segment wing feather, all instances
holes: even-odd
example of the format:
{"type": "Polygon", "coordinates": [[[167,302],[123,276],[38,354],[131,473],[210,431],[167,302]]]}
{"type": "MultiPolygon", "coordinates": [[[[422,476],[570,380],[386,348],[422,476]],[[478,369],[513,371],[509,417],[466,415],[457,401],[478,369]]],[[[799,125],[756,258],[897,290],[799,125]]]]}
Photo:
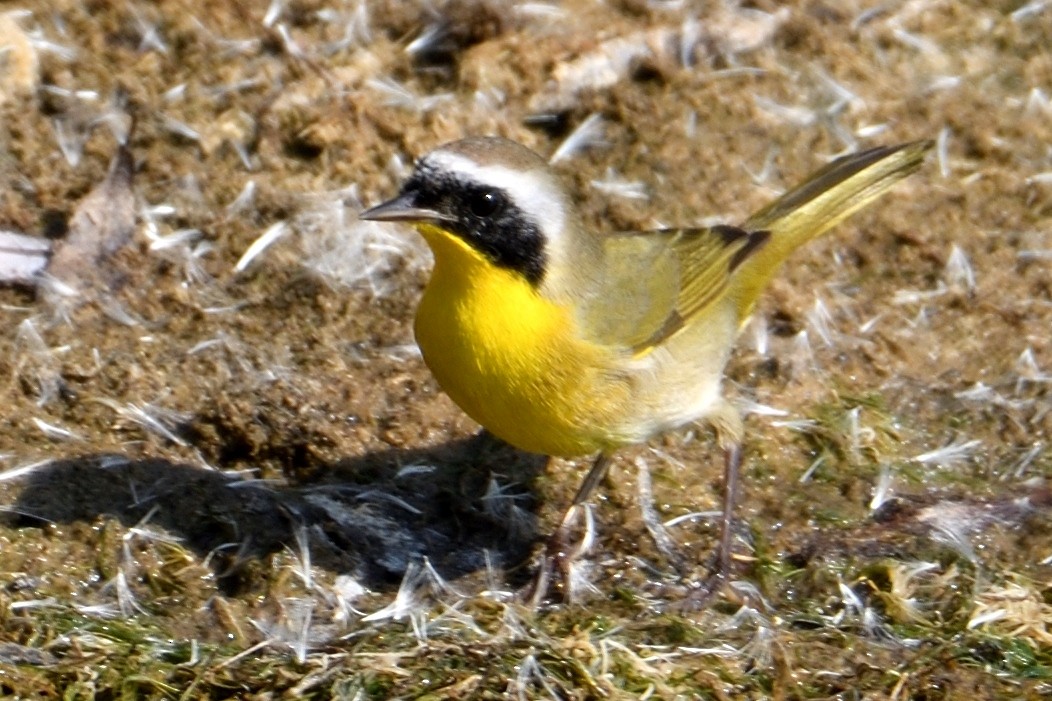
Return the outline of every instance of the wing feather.
{"type": "Polygon", "coordinates": [[[748,317],[757,297],[786,257],[797,247],[819,235],[868,204],[920,166],[932,142],[923,141],[889,147],[880,147],[838,159],[816,172],[803,183],[749,218],[743,228],[724,226],[616,234],[602,239],[602,263],[591,288],[578,303],[580,325],[587,338],[643,356],[683,329],[729,294],[733,295],[739,322],[748,317]]]}
{"type": "Polygon", "coordinates": [[[583,326],[594,340],[610,345],[621,346],[638,356],[644,355],[686,326],[726,293],[734,270],[767,240],[766,232],[749,232],[729,225],[709,228],[678,229],[614,234],[604,239],[604,266],[598,289],[582,306],[583,326]]]}

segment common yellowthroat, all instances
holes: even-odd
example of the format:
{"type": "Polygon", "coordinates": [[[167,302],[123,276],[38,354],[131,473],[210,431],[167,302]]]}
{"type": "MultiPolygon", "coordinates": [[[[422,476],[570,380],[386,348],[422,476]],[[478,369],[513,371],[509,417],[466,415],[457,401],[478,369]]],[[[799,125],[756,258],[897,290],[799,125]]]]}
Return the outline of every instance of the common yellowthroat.
{"type": "Polygon", "coordinates": [[[395,198],[361,213],[363,219],[411,223],[434,251],[434,268],[418,308],[414,331],[425,361],[443,389],[471,417],[498,437],[527,452],[566,457],[599,454],[552,539],[534,591],[538,601],[545,593],[550,563],[566,557],[564,537],[572,509],[587,501],[607,471],[614,451],[692,422],[706,421],[715,428],[725,459],[724,504],[715,584],[724,581],[730,569],[731,523],[736,497],[743,431],[738,413],[721,395],[721,379],[735,339],[764,288],[790,252],[883,195],[895,183],[917,169],[932,144],[926,141],[872,149],[834,160],[741,225],[602,234],[582,225],[573,203],[543,159],[522,145],[497,137],[467,138],[442,146],[421,158],[395,198]]]}

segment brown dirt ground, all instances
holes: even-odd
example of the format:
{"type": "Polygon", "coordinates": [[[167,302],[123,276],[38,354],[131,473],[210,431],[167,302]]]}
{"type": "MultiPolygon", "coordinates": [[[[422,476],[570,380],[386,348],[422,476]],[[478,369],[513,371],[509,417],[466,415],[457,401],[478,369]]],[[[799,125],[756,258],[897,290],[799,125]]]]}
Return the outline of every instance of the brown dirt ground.
{"type": "MultiPolygon", "coordinates": [[[[144,696],[304,695],[601,697],[806,698],[1037,698],[1052,685],[1052,550],[1049,524],[1052,422],[1052,7],[1023,11],[1021,2],[752,2],[569,2],[548,6],[477,0],[437,2],[284,2],[268,27],[265,4],[45,0],[1,23],[0,117],[0,228],[61,240],[78,203],[102,180],[114,151],[113,115],[132,114],[136,235],[104,265],[106,284],[57,309],[25,285],[0,288],[0,470],[49,461],[0,486],[0,694],[26,698],[127,688],[144,696]],[[584,461],[551,465],[490,440],[441,393],[413,348],[411,322],[429,263],[414,234],[356,223],[356,210],[392,194],[410,160],[442,142],[470,134],[501,133],[548,155],[592,113],[602,116],[602,142],[556,165],[589,223],[609,230],[742,219],[837,152],[943,134],[945,150],[884,200],[796,255],[768,291],[728,370],[730,396],[788,412],[749,416],[742,516],[750,535],[739,575],[768,605],[729,594],[711,610],[686,617],[664,611],[685,589],[650,541],[637,504],[637,458],[647,461],[662,518],[717,508],[720,480],[714,446],[706,432],[669,435],[623,455],[598,501],[599,536],[589,577],[598,590],[580,607],[555,603],[536,615],[479,592],[520,587],[531,569],[529,554],[575,490],[584,461]],[[393,601],[407,569],[425,557],[457,590],[434,589],[413,615],[434,625],[426,642],[405,622],[361,620],[393,601]],[[234,264],[267,228],[286,221],[290,230],[239,274],[234,264]],[[644,185],[646,199],[623,198],[591,185],[609,174],[644,185]],[[894,498],[874,513],[869,504],[884,471],[894,498]],[[986,605],[1005,611],[999,623],[965,626],[986,605]],[[188,243],[151,246],[151,237],[187,232],[188,243]],[[1013,585],[1028,614],[996,601],[1013,585]],[[945,446],[962,446],[956,458],[914,459],[945,446]],[[63,157],[57,134],[68,132],[80,159],[63,157]],[[411,43],[432,28],[442,33],[423,51],[411,43]],[[852,609],[848,589],[879,623],[852,609]],[[912,579],[903,574],[919,561],[932,566],[912,579]],[[589,86],[573,82],[594,61],[589,86]],[[230,207],[251,181],[251,201],[230,207]],[[640,55],[619,65],[617,47],[640,55]],[[309,606],[309,635],[296,627],[309,606]]],[[[715,532],[699,520],[671,531],[700,571],[715,532]]]]}

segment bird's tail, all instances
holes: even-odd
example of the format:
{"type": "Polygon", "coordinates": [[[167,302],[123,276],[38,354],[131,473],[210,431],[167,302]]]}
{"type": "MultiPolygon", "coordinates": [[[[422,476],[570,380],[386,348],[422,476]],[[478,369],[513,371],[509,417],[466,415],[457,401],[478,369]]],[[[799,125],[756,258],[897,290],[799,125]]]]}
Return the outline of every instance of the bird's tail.
{"type": "Polygon", "coordinates": [[[739,318],[744,321],[750,314],[757,298],[785,259],[798,247],[820,235],[881,196],[897,182],[919,168],[926,154],[933,147],[933,142],[927,140],[886,147],[880,147],[838,158],[813,174],[803,183],[751,216],[742,227],[749,231],[765,230],[770,232],[770,238],[742,264],[736,275],[739,318]]]}

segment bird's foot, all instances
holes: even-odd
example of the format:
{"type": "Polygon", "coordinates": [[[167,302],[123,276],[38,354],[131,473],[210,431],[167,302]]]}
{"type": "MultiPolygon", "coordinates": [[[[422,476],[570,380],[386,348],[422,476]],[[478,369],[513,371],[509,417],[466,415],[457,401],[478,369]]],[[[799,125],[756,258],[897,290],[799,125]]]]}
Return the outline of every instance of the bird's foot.
{"type": "Polygon", "coordinates": [[[593,546],[595,535],[595,524],[591,508],[586,504],[570,506],[556,530],[547,540],[536,575],[531,583],[520,593],[521,600],[533,609],[539,608],[552,590],[553,577],[558,579],[562,600],[567,603],[573,603],[579,590],[584,584],[580,575],[581,559],[593,546]],[[583,533],[577,542],[571,540],[571,531],[578,513],[584,513],[583,533]]]}
{"type": "Polygon", "coordinates": [[[717,570],[711,572],[699,582],[695,583],[683,598],[674,604],[673,608],[680,613],[695,612],[707,608],[725,588],[729,580],[729,573],[717,570]]]}
{"type": "Polygon", "coordinates": [[[706,566],[708,574],[701,579],[688,583],[689,587],[683,598],[673,605],[673,609],[681,613],[695,612],[710,607],[719,596],[724,595],[733,603],[766,606],[760,593],[753,585],[735,580],[738,564],[753,562],[754,558],[742,555],[734,555],[732,551],[724,554],[720,548],[712,553],[706,566]]]}

